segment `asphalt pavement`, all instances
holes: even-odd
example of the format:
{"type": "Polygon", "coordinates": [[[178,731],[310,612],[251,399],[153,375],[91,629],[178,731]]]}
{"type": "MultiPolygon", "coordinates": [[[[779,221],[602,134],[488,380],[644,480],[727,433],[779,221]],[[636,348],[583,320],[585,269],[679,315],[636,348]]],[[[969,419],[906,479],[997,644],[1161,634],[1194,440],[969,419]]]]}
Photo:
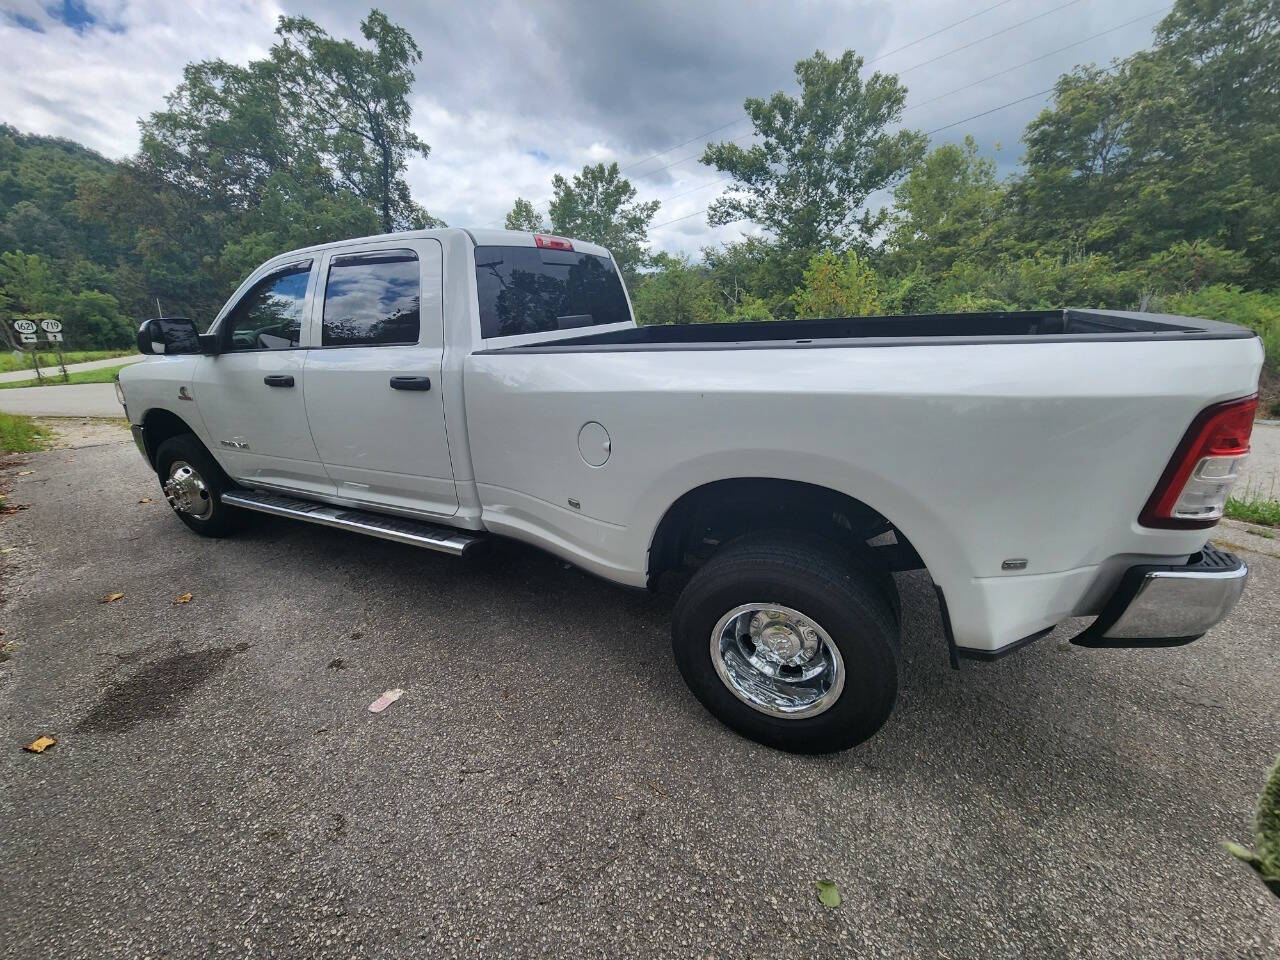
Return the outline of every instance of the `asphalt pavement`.
{"type": "Polygon", "coordinates": [[[0,412],[35,416],[120,418],[124,416],[124,412],[115,395],[113,384],[107,383],[92,384],[69,384],[0,390],[0,412]]]}
{"type": "MultiPolygon", "coordinates": [[[[73,373],[129,364],[146,359],[142,354],[102,359],[71,364],[67,364],[66,368],[69,373],[73,373]]],[[[35,379],[35,371],[29,368],[0,373],[0,382],[14,382],[35,379]]],[[[61,370],[56,366],[41,366],[41,372],[45,377],[59,377],[61,370]]]]}
{"type": "Polygon", "coordinates": [[[516,544],[470,562],[267,517],[230,540],[202,540],[172,518],[153,478],[124,434],[104,446],[35,454],[3,471],[17,512],[0,519],[5,578],[0,663],[0,854],[5,958],[404,957],[1271,957],[1280,952],[1280,903],[1220,846],[1224,839],[1248,841],[1253,803],[1280,742],[1280,559],[1250,556],[1254,579],[1234,617],[1192,646],[1168,650],[1089,651],[1069,645],[1069,625],[1002,662],[949,669],[934,596],[924,574],[903,575],[902,687],[897,712],[874,740],[843,754],[806,759],[746,742],[713,720],[685,689],[669,656],[669,596],[628,593],[516,544]],[[844,900],[834,911],[818,903],[814,883],[834,879],[844,900]],[[367,705],[395,686],[406,694],[378,716],[367,705]],[[19,748],[44,733],[59,743],[40,756],[19,748]]]}

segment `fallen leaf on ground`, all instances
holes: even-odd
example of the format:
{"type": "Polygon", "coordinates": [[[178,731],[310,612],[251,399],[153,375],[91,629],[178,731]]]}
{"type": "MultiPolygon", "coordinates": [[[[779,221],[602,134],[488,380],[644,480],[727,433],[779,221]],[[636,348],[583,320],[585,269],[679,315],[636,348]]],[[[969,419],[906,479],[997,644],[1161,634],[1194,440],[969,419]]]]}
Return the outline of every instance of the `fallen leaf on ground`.
{"type": "Polygon", "coordinates": [[[114,592],[103,597],[98,601],[103,604],[109,604],[117,601],[125,596],[124,592],[114,592]]]}
{"type": "Polygon", "coordinates": [[[192,592],[185,592],[174,600],[174,605],[181,605],[190,603],[193,598],[192,592]]]}
{"type": "Polygon", "coordinates": [[[396,688],[387,691],[373,702],[368,708],[369,712],[380,713],[393,703],[397,701],[405,694],[403,689],[396,688]]]}
{"type": "Polygon", "coordinates": [[[31,470],[26,470],[17,472],[17,476],[25,476],[30,475],[35,472],[31,470]]]}
{"type": "Polygon", "coordinates": [[[41,736],[23,748],[25,751],[35,753],[42,753],[57,742],[55,738],[48,736],[41,736]]]}
{"type": "Polygon", "coordinates": [[[816,886],[820,902],[827,907],[833,909],[839,906],[841,902],[841,898],[836,883],[830,880],[821,880],[816,882],[816,886]]]}
{"type": "Polygon", "coordinates": [[[345,663],[344,658],[336,658],[328,663],[328,669],[345,669],[345,663]]]}
{"type": "Polygon", "coordinates": [[[152,502],[152,498],[146,497],[148,498],[143,498],[138,501],[139,504],[147,504],[152,502]]]}

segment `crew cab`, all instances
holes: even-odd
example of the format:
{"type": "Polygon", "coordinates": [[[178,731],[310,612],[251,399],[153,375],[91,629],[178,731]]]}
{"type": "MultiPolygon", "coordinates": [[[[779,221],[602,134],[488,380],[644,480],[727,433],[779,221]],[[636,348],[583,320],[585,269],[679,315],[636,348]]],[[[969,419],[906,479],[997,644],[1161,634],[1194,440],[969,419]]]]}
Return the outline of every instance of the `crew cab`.
{"type": "Polygon", "coordinates": [[[1249,329],[1186,317],[1079,309],[637,327],[618,268],[607,249],[573,238],[451,227],[350,240],[283,253],[252,272],[203,334],[192,319],[153,318],[137,334],[145,361],[123,369],[118,384],[137,443],[180,521],[203,536],[224,536],[255,512],[284,516],[462,556],[498,537],[527,541],[605,579],[634,588],[684,582],[673,612],[673,653],[690,689],[714,715],[749,737],[791,751],[843,749],[872,735],[888,717],[897,696],[900,608],[893,573],[923,567],[935,585],[951,660],[998,658],[1075,617],[1097,617],[1074,641],[1085,646],[1168,645],[1192,641],[1229,613],[1245,586],[1246,565],[1206,543],[1249,446],[1263,347],[1249,329]]]}

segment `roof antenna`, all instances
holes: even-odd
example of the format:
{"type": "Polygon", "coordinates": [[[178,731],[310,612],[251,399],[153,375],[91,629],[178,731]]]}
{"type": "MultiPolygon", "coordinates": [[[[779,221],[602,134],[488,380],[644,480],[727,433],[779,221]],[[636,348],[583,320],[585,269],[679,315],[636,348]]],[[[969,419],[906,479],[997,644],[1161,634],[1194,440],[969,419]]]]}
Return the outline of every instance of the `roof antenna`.
{"type": "Polygon", "coordinates": [[[156,298],[157,312],[158,318],[163,318],[163,310],[159,298],[156,298]]]}

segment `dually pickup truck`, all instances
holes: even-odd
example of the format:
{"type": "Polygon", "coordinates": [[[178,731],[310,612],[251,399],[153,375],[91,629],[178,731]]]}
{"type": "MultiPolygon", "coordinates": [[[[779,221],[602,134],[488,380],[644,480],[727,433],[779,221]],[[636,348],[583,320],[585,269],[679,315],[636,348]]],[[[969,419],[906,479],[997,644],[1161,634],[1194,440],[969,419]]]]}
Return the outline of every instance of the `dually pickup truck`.
{"type": "Polygon", "coordinates": [[[674,657],[691,690],[715,716],[750,738],[791,751],[844,749],[876,732],[897,699],[900,610],[894,572],[924,568],[935,586],[950,658],[992,659],[1039,638],[1070,617],[1097,617],[1073,642],[1090,647],[1181,644],[1198,637],[1229,613],[1245,586],[1245,564],[1206,543],[1249,447],[1263,347],[1248,328],[1174,316],[1073,309],[1020,312],[638,327],[611,253],[583,240],[513,232],[449,228],[365,238],[302,249],[270,259],[245,280],[204,334],[191,319],[156,318],[141,325],[137,345],[149,358],[120,372],[119,389],[137,442],[178,518],[198,534],[221,537],[256,511],[464,556],[496,536],[530,542],[594,574],[633,588],[684,582],[672,616],[674,657]]]}

